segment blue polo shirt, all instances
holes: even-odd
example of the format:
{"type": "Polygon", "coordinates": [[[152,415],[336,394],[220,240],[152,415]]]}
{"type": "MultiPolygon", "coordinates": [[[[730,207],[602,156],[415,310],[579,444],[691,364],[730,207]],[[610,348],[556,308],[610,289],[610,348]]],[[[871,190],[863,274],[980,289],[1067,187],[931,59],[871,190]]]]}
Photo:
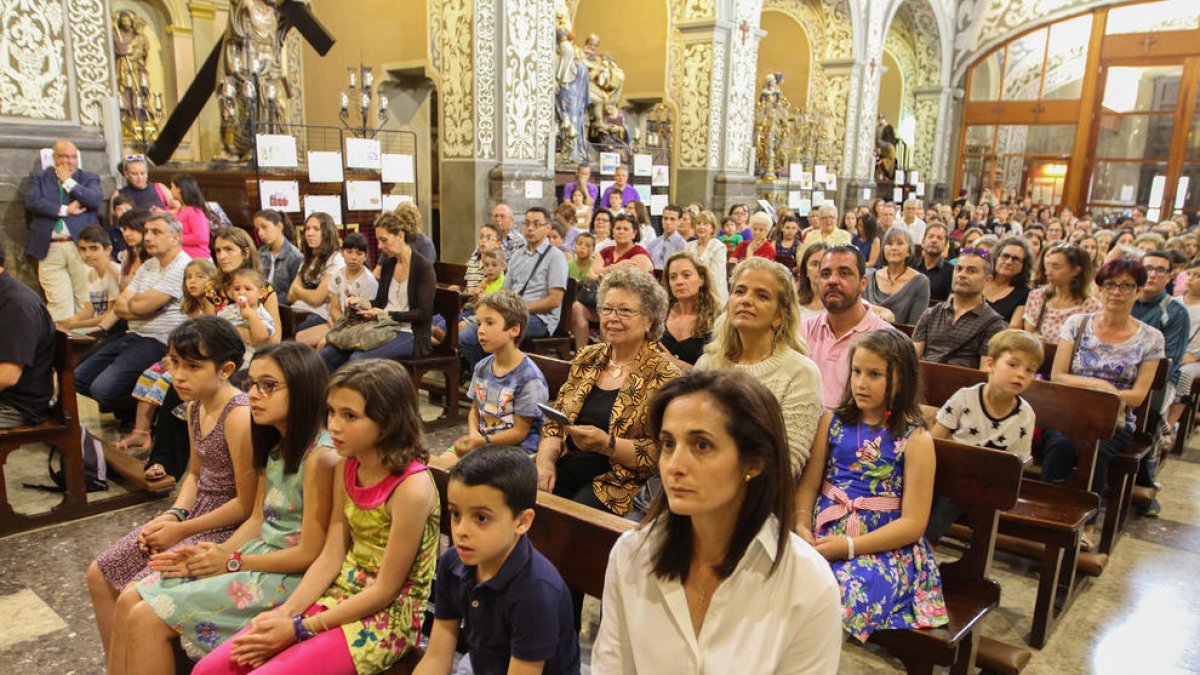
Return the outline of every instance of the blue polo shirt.
{"type": "Polygon", "coordinates": [[[534,662],[542,661],[544,675],[577,675],[580,671],[580,657],[570,592],[554,566],[532,546],[526,536],[522,536],[494,578],[477,585],[475,567],[465,565],[454,548],[449,549],[439,560],[434,590],[435,616],[437,620],[463,620],[463,634],[467,641],[473,672],[479,675],[506,674],[511,657],[534,662]]]}

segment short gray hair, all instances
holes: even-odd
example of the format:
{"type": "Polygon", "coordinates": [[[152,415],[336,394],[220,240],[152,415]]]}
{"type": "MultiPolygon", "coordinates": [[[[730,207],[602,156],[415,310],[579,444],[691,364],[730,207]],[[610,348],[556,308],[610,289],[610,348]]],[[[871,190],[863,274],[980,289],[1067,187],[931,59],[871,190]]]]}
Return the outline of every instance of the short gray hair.
{"type": "Polygon", "coordinates": [[[622,289],[636,296],[641,304],[641,312],[651,321],[646,335],[649,340],[656,342],[661,338],[664,331],[668,305],[667,293],[651,274],[639,269],[624,268],[612,271],[605,276],[598,289],[598,306],[604,304],[607,292],[612,289],[622,289]]]}
{"type": "Polygon", "coordinates": [[[828,202],[821,206],[817,210],[818,214],[826,210],[831,210],[835,219],[839,213],[837,207],[833,204],[828,202]]]}
{"type": "Polygon", "coordinates": [[[166,222],[172,233],[177,236],[182,234],[183,227],[181,222],[171,214],[165,211],[162,211],[151,214],[144,222],[148,223],[152,221],[159,220],[166,222]]]}

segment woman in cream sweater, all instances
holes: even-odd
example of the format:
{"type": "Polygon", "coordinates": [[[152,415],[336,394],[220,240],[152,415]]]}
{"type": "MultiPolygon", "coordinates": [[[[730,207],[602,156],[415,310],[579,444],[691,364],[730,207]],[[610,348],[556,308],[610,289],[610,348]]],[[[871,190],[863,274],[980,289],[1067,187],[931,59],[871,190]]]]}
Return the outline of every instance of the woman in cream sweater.
{"type": "Polygon", "coordinates": [[[747,373],[765,385],[778,400],[782,410],[793,467],[799,473],[809,457],[822,409],[822,380],[817,366],[807,355],[807,347],[799,336],[799,311],[796,291],[789,271],[781,265],[766,259],[753,257],[739,263],[733,272],[728,304],[714,330],[714,338],[696,364],[697,369],[736,369],[747,373]]]}

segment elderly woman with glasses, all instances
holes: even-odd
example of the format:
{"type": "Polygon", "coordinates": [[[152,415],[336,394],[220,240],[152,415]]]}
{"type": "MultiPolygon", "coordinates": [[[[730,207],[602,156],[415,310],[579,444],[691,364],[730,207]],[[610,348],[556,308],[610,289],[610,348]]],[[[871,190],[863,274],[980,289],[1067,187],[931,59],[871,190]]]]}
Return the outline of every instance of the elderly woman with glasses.
{"type": "Polygon", "coordinates": [[[865,297],[870,304],[885,307],[894,314],[898,324],[914,325],[929,305],[930,287],[929,278],[909,265],[913,252],[913,241],[908,231],[900,227],[891,227],[883,237],[883,250],[884,266],[876,270],[868,270],[868,282],[865,297]]]}
{"type": "Polygon", "coordinates": [[[580,349],[553,406],[567,417],[567,425],[546,417],[536,459],[539,488],[589,506],[623,516],[633,511],[633,497],[655,470],[658,453],[649,426],[649,401],[666,382],[680,375],[679,369],[657,348],[666,322],[668,297],[653,276],[635,268],[618,269],[605,276],[598,291],[597,309],[603,342],[580,349]]]}

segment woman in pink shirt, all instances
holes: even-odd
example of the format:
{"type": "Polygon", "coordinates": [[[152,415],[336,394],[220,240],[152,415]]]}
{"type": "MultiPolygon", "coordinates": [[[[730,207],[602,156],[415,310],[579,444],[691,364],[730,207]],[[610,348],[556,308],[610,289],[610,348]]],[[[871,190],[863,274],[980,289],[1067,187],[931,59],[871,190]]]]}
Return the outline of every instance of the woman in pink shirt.
{"type": "Polygon", "coordinates": [[[171,191],[175,201],[181,205],[173,214],[182,224],[182,249],[192,258],[211,259],[210,242],[210,223],[215,222],[216,218],[209,208],[196,179],[192,175],[184,173],[175,175],[171,181],[171,191]]]}

